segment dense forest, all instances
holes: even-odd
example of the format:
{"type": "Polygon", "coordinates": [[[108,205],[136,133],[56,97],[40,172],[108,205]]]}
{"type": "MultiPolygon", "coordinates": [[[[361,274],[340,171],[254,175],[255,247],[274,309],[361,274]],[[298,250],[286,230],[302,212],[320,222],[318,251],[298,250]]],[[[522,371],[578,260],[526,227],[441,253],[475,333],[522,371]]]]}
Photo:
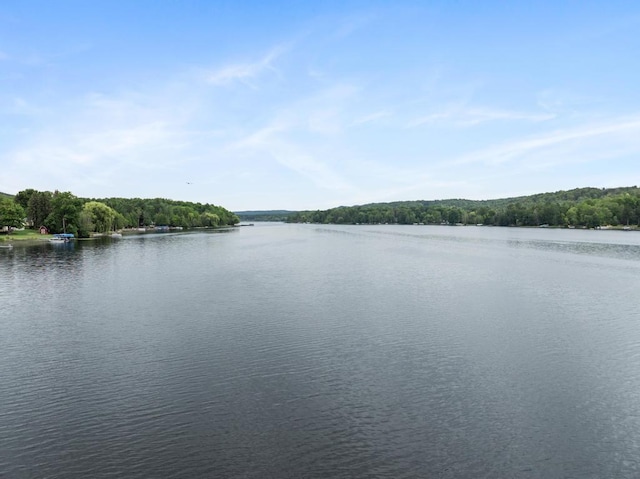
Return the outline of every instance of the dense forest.
{"type": "Polygon", "coordinates": [[[428,201],[414,201],[387,203],[378,203],[347,207],[339,207],[321,211],[301,211],[289,216],[286,221],[295,222],[350,224],[477,224],[501,226],[569,226],[593,228],[609,225],[640,226],[640,190],[634,186],[612,189],[584,188],[512,198],[479,201],[459,199],[428,201]]]}
{"type": "Polygon", "coordinates": [[[0,193],[0,226],[21,227],[24,223],[31,228],[45,226],[53,233],[66,231],[82,237],[95,232],[108,232],[116,229],[166,225],[186,228],[236,225],[240,221],[276,221],[351,224],[475,224],[502,226],[570,226],[592,228],[607,226],[619,226],[640,227],[640,189],[634,186],[610,189],[584,188],[519,197],[490,200],[471,200],[459,199],[378,203],[313,211],[249,211],[233,213],[220,206],[164,199],[116,198],[97,199],[79,198],[69,192],[24,190],[13,196],[0,193]]]}
{"type": "Polygon", "coordinates": [[[257,221],[280,222],[287,221],[288,217],[297,212],[285,210],[262,210],[260,211],[238,211],[234,213],[239,217],[241,221],[257,221]]]}
{"type": "Polygon", "coordinates": [[[77,197],[69,192],[55,192],[26,189],[11,197],[0,197],[0,226],[19,227],[26,223],[27,227],[34,228],[45,226],[53,233],[69,232],[84,238],[97,231],[102,233],[124,228],[137,228],[151,226],[165,226],[189,228],[229,226],[238,223],[239,219],[236,215],[222,207],[209,204],[195,203],[158,198],[153,199],[123,198],[90,199],[77,197]]]}

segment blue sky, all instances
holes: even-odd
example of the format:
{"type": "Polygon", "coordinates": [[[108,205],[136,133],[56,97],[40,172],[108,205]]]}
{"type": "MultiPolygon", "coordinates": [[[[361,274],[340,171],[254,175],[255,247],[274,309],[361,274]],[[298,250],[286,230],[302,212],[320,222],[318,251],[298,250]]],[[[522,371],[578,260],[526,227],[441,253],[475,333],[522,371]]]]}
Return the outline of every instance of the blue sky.
{"type": "Polygon", "coordinates": [[[15,193],[26,188],[68,191],[83,197],[161,197],[218,204],[231,209],[311,209],[385,201],[454,198],[489,199],[588,186],[607,187],[640,185],[640,4],[636,2],[348,1],[287,2],[157,1],[4,1],[0,5],[0,192],[15,193]]]}

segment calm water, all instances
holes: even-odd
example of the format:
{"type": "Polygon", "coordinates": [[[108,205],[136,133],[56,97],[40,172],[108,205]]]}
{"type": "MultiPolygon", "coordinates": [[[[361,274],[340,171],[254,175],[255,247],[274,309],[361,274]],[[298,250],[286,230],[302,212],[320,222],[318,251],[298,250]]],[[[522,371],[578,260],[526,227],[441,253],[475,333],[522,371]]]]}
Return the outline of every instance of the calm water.
{"type": "Polygon", "coordinates": [[[640,234],[632,232],[421,226],[331,226],[266,224],[220,232],[131,236],[118,240],[80,242],[70,247],[45,244],[0,251],[0,478],[195,478],[204,477],[283,478],[325,477],[392,478],[637,478],[640,472],[640,234]]]}

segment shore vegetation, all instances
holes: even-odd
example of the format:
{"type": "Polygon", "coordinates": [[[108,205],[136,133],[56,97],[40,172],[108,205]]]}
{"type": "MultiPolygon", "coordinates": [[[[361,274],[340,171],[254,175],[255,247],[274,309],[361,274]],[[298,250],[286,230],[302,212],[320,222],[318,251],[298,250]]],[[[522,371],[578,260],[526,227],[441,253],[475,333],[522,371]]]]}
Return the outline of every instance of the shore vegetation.
{"type": "Polygon", "coordinates": [[[79,237],[88,237],[95,233],[106,233],[127,228],[136,229],[160,226],[185,228],[233,226],[240,221],[235,214],[220,206],[159,198],[147,199],[109,198],[101,199],[77,197],[70,192],[51,191],[40,191],[33,189],[25,189],[12,196],[4,194],[0,197],[0,228],[11,236],[18,235],[18,230],[23,227],[37,235],[43,227],[49,233],[71,233],[79,237]]]}
{"type": "Polygon", "coordinates": [[[302,211],[289,215],[287,222],[299,222],[347,224],[471,224],[477,225],[599,228],[607,226],[629,229],[637,229],[640,225],[640,189],[635,186],[609,189],[585,188],[519,197],[480,201],[460,199],[425,201],[410,201],[338,207],[326,210],[302,211]]]}

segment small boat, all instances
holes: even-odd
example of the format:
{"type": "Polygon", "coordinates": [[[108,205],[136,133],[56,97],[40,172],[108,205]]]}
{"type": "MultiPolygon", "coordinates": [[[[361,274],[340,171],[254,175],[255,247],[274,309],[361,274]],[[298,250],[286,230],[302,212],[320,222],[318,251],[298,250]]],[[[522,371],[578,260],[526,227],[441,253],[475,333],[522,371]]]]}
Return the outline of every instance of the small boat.
{"type": "Polygon", "coordinates": [[[0,245],[0,248],[7,249],[12,249],[13,247],[13,245],[12,244],[9,244],[5,245],[0,245]]]}
{"type": "Polygon", "coordinates": [[[52,238],[49,239],[49,242],[58,244],[61,243],[68,243],[74,239],[74,235],[70,233],[63,233],[61,234],[54,234],[52,238]]]}

